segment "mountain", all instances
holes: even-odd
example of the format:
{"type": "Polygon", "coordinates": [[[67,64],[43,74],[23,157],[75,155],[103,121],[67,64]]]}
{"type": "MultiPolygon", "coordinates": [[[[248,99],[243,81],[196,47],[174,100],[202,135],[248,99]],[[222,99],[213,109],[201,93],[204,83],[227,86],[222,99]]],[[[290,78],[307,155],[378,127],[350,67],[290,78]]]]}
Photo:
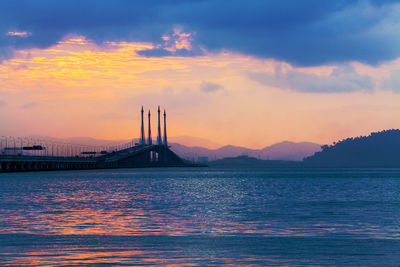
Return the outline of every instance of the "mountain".
{"type": "Polygon", "coordinates": [[[199,156],[200,157],[211,157],[212,152],[213,150],[201,147],[190,147],[186,146],[176,143],[170,143],[168,144],[172,147],[170,148],[181,157],[185,159],[193,160],[197,160],[199,156]]]}
{"type": "Polygon", "coordinates": [[[171,149],[179,155],[184,158],[192,160],[203,160],[207,157],[209,161],[229,157],[236,157],[244,155],[264,160],[277,160],[300,161],[305,157],[312,155],[316,152],[321,150],[320,145],[313,143],[306,142],[300,143],[296,143],[286,141],[272,145],[259,150],[250,149],[243,147],[229,145],[216,149],[208,149],[201,147],[189,147],[174,143],[171,143],[171,149]]]}
{"type": "Polygon", "coordinates": [[[321,150],[321,146],[315,143],[307,142],[294,143],[294,142],[285,141],[270,146],[265,148],[261,150],[259,158],[266,159],[282,160],[295,161],[300,161],[304,158],[313,154],[321,150]]]}
{"type": "Polygon", "coordinates": [[[304,164],[313,166],[352,167],[400,167],[400,130],[396,129],[372,133],[368,136],[364,136],[345,139],[331,145],[326,145],[322,146],[322,151],[318,152],[311,156],[304,159],[304,164]]]}
{"type": "Polygon", "coordinates": [[[213,151],[213,154],[215,158],[235,157],[243,155],[249,156],[253,156],[258,150],[254,150],[243,147],[228,145],[226,146],[224,146],[213,151]]]}
{"type": "MultiPolygon", "coordinates": [[[[264,160],[275,160],[300,161],[305,157],[310,156],[316,152],[321,150],[320,145],[313,143],[305,142],[301,143],[297,143],[286,141],[282,142],[260,149],[251,149],[244,147],[230,145],[219,147],[219,145],[211,141],[201,138],[186,136],[181,136],[177,137],[170,137],[168,140],[172,150],[184,159],[198,161],[200,157],[201,162],[206,160],[210,161],[230,157],[236,157],[244,155],[264,160]],[[191,144],[200,144],[196,146],[192,146],[191,144]]],[[[42,136],[31,136],[32,139],[83,145],[90,146],[114,146],[126,144],[133,140],[104,140],[87,137],[55,138],[42,136]]],[[[136,138],[134,142],[138,142],[136,138]]]]}
{"type": "Polygon", "coordinates": [[[196,137],[188,136],[177,136],[175,137],[169,137],[168,139],[170,143],[178,143],[185,146],[192,147],[196,146],[197,147],[203,147],[209,149],[215,149],[221,147],[221,145],[206,139],[196,137]]]}

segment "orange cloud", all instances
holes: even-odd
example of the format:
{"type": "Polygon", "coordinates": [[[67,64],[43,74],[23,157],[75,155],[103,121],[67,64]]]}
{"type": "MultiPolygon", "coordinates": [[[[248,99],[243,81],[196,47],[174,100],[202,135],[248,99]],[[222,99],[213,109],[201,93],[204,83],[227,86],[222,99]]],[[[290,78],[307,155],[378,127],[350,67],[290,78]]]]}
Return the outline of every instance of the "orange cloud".
{"type": "MultiPolygon", "coordinates": [[[[273,75],[278,66],[286,73],[303,73],[298,77],[318,77],[322,87],[325,76],[329,76],[336,67],[328,66],[305,68],[296,68],[286,63],[259,59],[229,52],[192,57],[145,57],[139,55],[139,51],[157,48],[152,43],[108,42],[100,46],[82,36],[71,36],[46,49],[17,50],[13,58],[5,61],[0,66],[0,100],[8,104],[1,107],[0,119],[5,126],[0,134],[15,135],[40,134],[58,137],[85,136],[110,139],[133,138],[139,135],[139,111],[141,104],[154,111],[158,103],[167,109],[170,136],[191,136],[207,138],[221,144],[243,145],[258,148],[283,140],[327,142],[344,137],[363,134],[377,130],[400,127],[398,120],[400,113],[400,95],[389,91],[334,93],[329,94],[315,93],[305,94],[291,90],[281,90],[279,86],[263,85],[249,78],[250,72],[261,72],[273,75]],[[212,85],[217,85],[224,90],[201,90],[204,81],[212,85]],[[21,108],[27,103],[37,103],[33,109],[21,108]]],[[[400,60],[374,68],[357,63],[351,64],[358,73],[370,76],[378,81],[388,76],[392,70],[400,68],[400,60]]],[[[172,42],[172,49],[190,49],[190,34],[175,31],[172,35],[163,37],[165,41],[172,42]]]]}

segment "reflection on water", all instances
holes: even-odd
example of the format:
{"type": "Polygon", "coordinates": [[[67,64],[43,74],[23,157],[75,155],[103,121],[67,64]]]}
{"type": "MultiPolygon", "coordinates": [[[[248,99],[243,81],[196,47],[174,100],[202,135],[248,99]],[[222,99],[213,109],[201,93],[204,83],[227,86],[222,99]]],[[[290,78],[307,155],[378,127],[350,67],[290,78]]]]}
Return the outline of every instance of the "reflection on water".
{"type": "MultiPolygon", "coordinates": [[[[215,263],[252,264],[304,265],[324,262],[323,253],[315,256],[315,246],[330,246],[339,239],[348,244],[348,251],[352,250],[351,242],[360,242],[367,239],[383,242],[380,248],[382,258],[390,249],[399,249],[400,231],[400,170],[290,170],[212,169],[197,169],[114,170],[5,174],[0,176],[0,242],[0,264],[35,265],[117,263],[138,264],[146,262],[150,264],[205,264],[208,260],[215,263]],[[296,249],[309,241],[309,251],[296,249]],[[282,246],[281,242],[293,244],[292,252],[288,252],[289,247],[282,246]]],[[[370,254],[379,248],[365,246],[370,254]]],[[[345,260],[355,259],[355,256],[348,256],[345,260]]],[[[393,256],[384,260],[394,260],[393,256]]]]}
{"type": "Polygon", "coordinates": [[[336,239],[289,237],[231,236],[227,237],[217,236],[195,236],[191,237],[155,236],[147,236],[71,235],[56,236],[28,235],[15,234],[15,235],[0,235],[0,261],[0,265],[24,266],[31,265],[40,266],[69,265],[89,265],[112,264],[128,266],[158,265],[179,266],[197,266],[227,264],[234,266],[242,265],[249,266],[268,266],[272,265],[285,266],[382,266],[397,266],[400,259],[398,253],[400,245],[400,240],[386,239],[381,240],[357,239],[336,239]]]}

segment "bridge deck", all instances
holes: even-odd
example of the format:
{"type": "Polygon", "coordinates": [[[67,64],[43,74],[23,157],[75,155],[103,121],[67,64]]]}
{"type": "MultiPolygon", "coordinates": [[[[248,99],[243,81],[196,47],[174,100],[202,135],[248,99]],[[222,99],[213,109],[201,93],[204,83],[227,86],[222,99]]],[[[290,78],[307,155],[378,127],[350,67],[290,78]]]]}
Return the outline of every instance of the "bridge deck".
{"type": "Polygon", "coordinates": [[[147,145],[143,146],[136,146],[113,152],[97,157],[63,157],[41,156],[11,155],[0,155],[0,172],[31,171],[54,170],[92,169],[111,168],[146,167],[154,167],[161,166],[165,167],[174,166],[201,166],[183,160],[166,146],[162,145],[147,145]]]}

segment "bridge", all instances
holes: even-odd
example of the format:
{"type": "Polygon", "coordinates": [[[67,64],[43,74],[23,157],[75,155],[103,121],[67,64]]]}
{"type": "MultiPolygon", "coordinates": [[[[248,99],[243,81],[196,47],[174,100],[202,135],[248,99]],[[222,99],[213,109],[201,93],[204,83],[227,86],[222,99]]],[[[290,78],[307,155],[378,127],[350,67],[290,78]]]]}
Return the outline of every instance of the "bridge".
{"type": "Polygon", "coordinates": [[[0,172],[42,171],[49,170],[68,170],[91,169],[122,168],[167,167],[204,166],[187,161],[181,158],[168,147],[166,128],[166,113],[164,109],[164,134],[163,138],[161,137],[160,116],[160,108],[158,108],[158,135],[154,145],[151,135],[150,110],[148,114],[148,139],[145,138],[143,111],[142,106],[141,115],[141,135],[138,143],[132,142],[118,146],[102,147],[75,146],[66,144],[58,144],[24,140],[7,139],[1,140],[0,167],[0,172]],[[51,146],[51,152],[48,150],[51,146]]]}

